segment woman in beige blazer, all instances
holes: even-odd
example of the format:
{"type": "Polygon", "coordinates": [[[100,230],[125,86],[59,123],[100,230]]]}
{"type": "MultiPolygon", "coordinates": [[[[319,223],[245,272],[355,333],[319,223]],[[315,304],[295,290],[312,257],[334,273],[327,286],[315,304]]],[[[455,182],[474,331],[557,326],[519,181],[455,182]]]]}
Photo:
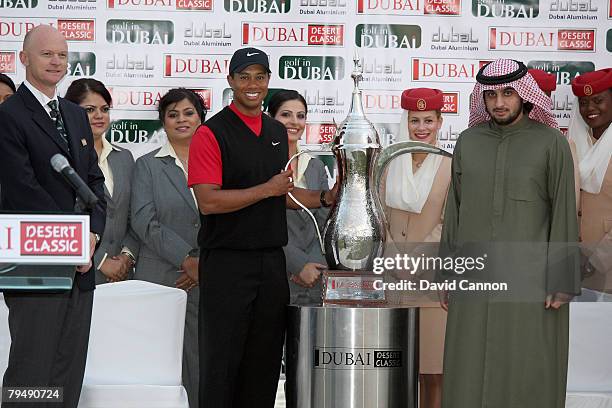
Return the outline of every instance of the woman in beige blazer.
{"type": "MultiPolygon", "coordinates": [[[[440,240],[444,205],[451,176],[451,158],[421,153],[402,155],[392,162],[387,173],[384,193],[385,211],[389,226],[390,238],[396,250],[401,254],[410,251],[409,247],[416,247],[420,243],[434,243],[440,240]]],[[[406,292],[388,293],[389,302],[406,306],[411,305],[420,306],[420,407],[425,408],[437,408],[441,407],[442,369],[446,313],[440,306],[436,296],[406,292]]],[[[402,92],[401,105],[404,110],[400,122],[399,141],[411,140],[436,145],[438,133],[442,124],[441,110],[443,103],[442,91],[436,89],[416,88],[402,92]]],[[[427,246],[421,245],[418,251],[419,256],[427,246]]],[[[423,275],[420,279],[433,279],[423,275]]]]}

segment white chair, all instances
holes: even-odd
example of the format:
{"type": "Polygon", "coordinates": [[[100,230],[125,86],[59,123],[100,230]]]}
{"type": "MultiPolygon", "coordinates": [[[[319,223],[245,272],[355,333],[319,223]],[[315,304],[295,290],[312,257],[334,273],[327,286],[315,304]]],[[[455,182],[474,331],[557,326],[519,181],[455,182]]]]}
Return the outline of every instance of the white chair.
{"type": "Polygon", "coordinates": [[[125,408],[189,408],[187,396],[181,380],[183,336],[186,305],[186,295],[184,291],[141,281],[134,280],[97,286],[95,295],[86,370],[79,408],[104,408],[108,407],[125,408]]]}
{"type": "MultiPolygon", "coordinates": [[[[186,305],[186,293],[181,290],[135,280],[97,286],[95,292],[87,362],[83,387],[78,408],[189,408],[187,396],[181,380],[183,336],[186,305]]],[[[0,376],[5,372],[10,346],[10,337],[8,327],[8,310],[0,293],[0,376]]]]}
{"type": "MultiPolygon", "coordinates": [[[[570,349],[566,408],[612,408],[612,302],[598,298],[599,302],[571,302],[570,307],[570,349]]],[[[584,298],[593,297],[587,289],[584,298]]]]}

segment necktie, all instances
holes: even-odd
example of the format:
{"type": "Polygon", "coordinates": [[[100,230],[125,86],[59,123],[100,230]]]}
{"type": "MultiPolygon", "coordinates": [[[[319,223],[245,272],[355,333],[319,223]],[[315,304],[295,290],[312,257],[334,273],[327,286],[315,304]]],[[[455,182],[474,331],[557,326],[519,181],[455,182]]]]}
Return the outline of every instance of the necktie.
{"type": "Polygon", "coordinates": [[[62,118],[58,108],[58,103],[55,99],[48,102],[48,106],[51,108],[50,117],[54,120],[55,126],[58,132],[69,148],[68,136],[64,126],[62,118]]]}

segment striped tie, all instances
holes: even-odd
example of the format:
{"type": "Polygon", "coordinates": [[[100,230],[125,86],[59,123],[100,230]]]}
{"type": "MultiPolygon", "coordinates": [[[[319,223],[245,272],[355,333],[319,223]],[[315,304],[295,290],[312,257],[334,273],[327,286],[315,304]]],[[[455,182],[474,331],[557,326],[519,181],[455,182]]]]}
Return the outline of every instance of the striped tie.
{"type": "Polygon", "coordinates": [[[54,120],[55,126],[58,132],[62,137],[65,142],[67,147],[69,147],[68,136],[64,126],[62,118],[58,108],[58,102],[55,100],[50,100],[47,105],[51,108],[50,117],[54,120]]]}

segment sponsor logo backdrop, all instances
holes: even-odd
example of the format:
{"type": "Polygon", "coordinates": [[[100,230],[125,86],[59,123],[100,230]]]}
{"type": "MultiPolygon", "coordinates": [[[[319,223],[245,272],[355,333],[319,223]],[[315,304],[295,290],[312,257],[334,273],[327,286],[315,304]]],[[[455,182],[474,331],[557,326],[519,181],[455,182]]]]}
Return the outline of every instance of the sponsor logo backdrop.
{"type": "Polygon", "coordinates": [[[364,107],[369,118],[379,130],[383,144],[392,143],[397,138],[401,90],[412,87],[436,87],[445,91],[444,124],[439,137],[444,148],[452,149],[459,133],[467,126],[469,99],[477,69],[492,59],[504,57],[522,60],[531,67],[543,68],[557,76],[558,89],[553,95],[553,109],[562,127],[567,127],[574,98],[568,85],[575,75],[610,65],[612,49],[612,0],[61,0],[0,0],[0,70],[21,83],[25,73],[17,58],[25,32],[40,24],[51,24],[63,31],[69,42],[69,74],[59,87],[62,94],[73,79],[92,76],[104,82],[114,97],[113,124],[107,135],[110,141],[131,149],[137,157],[165,142],[165,135],[158,121],[155,106],[161,96],[170,88],[181,86],[197,90],[205,99],[213,115],[233,99],[225,79],[232,51],[243,46],[257,46],[269,54],[272,72],[270,88],[291,88],[302,92],[309,104],[308,124],[303,143],[330,142],[336,125],[344,119],[349,109],[352,84],[350,77],[355,49],[361,58],[364,71],[364,107]]]}

